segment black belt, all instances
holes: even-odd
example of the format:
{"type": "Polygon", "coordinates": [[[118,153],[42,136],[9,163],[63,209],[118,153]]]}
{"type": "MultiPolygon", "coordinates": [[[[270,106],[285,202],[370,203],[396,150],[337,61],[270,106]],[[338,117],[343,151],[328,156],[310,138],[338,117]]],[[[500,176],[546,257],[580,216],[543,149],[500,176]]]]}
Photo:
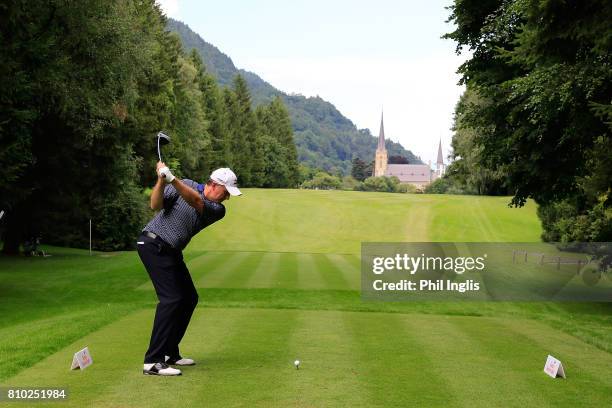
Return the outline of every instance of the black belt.
{"type": "Polygon", "coordinates": [[[175,249],[161,238],[161,237],[154,233],[147,231],[143,231],[142,234],[150,238],[154,239],[158,241],[166,246],[171,249],[175,249]]]}

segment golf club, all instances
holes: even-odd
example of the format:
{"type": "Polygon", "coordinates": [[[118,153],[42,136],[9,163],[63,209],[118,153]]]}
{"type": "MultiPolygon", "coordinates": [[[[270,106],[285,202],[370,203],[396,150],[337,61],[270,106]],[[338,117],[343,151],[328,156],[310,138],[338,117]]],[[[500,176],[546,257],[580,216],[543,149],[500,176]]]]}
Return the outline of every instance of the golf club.
{"type": "MultiPolygon", "coordinates": [[[[165,145],[170,143],[170,137],[164,133],[160,131],[157,135],[157,145],[158,157],[160,162],[162,161],[160,149],[160,145],[165,145]]],[[[166,175],[162,176],[165,177],[165,176],[166,175]]]]}

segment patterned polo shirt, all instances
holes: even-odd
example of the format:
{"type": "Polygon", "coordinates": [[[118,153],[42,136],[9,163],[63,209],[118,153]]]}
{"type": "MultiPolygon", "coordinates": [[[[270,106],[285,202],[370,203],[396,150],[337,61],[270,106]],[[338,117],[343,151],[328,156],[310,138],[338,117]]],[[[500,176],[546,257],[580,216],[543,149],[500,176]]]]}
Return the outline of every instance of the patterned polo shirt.
{"type": "Polygon", "coordinates": [[[225,207],[220,203],[214,202],[205,198],[203,190],[203,186],[189,179],[183,179],[182,182],[188,186],[199,192],[204,201],[204,207],[201,215],[183,199],[175,188],[170,183],[164,187],[163,209],[157,213],[153,219],[144,227],[143,231],[148,231],[156,234],[175,249],[183,250],[190,241],[191,238],[204,228],[225,217],[225,207]]]}

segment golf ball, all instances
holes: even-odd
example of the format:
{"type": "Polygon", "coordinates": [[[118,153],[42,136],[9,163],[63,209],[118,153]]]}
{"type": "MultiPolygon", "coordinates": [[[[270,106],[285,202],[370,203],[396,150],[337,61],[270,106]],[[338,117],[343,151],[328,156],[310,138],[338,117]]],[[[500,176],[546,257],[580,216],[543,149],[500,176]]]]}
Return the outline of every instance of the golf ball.
{"type": "Polygon", "coordinates": [[[299,360],[295,360],[294,363],[294,364],[296,367],[297,369],[299,366],[300,362],[299,360]]]}

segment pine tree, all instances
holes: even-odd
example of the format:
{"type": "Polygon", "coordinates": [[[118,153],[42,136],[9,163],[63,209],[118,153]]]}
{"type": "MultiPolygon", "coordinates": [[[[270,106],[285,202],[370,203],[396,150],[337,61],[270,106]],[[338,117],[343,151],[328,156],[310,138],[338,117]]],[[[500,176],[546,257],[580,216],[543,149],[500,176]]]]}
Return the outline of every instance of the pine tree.
{"type": "Polygon", "coordinates": [[[263,141],[264,149],[264,174],[263,187],[270,187],[274,188],[281,187],[286,187],[288,176],[288,169],[286,164],[283,159],[284,155],[283,149],[274,134],[274,124],[271,110],[269,105],[259,105],[256,110],[256,115],[260,136],[263,141]]]}
{"type": "Polygon", "coordinates": [[[251,101],[250,94],[245,80],[238,74],[233,82],[233,95],[228,104],[228,111],[230,124],[229,143],[232,159],[232,167],[240,179],[242,185],[246,186],[259,185],[264,173],[263,147],[261,142],[258,138],[257,130],[257,126],[254,115],[251,108],[251,101]]]}
{"type": "Polygon", "coordinates": [[[191,53],[190,57],[193,63],[198,68],[197,85],[201,92],[202,104],[208,132],[210,139],[210,148],[208,156],[203,161],[203,170],[204,174],[209,174],[216,168],[229,166],[229,161],[226,155],[227,151],[225,147],[226,137],[228,131],[226,109],[222,96],[215,79],[212,75],[206,72],[206,68],[195,48],[191,53]]]}
{"type": "Polygon", "coordinates": [[[367,167],[366,163],[362,160],[360,158],[356,157],[352,162],[352,166],[351,173],[352,177],[359,181],[364,181],[367,177],[371,176],[367,173],[367,167]]]}
{"type": "Polygon", "coordinates": [[[285,106],[280,97],[276,97],[270,104],[270,109],[274,122],[274,126],[276,130],[274,134],[278,142],[282,147],[283,151],[282,160],[287,165],[288,177],[285,184],[286,187],[296,187],[299,181],[299,167],[297,151],[293,135],[293,131],[288,111],[285,106]]]}

